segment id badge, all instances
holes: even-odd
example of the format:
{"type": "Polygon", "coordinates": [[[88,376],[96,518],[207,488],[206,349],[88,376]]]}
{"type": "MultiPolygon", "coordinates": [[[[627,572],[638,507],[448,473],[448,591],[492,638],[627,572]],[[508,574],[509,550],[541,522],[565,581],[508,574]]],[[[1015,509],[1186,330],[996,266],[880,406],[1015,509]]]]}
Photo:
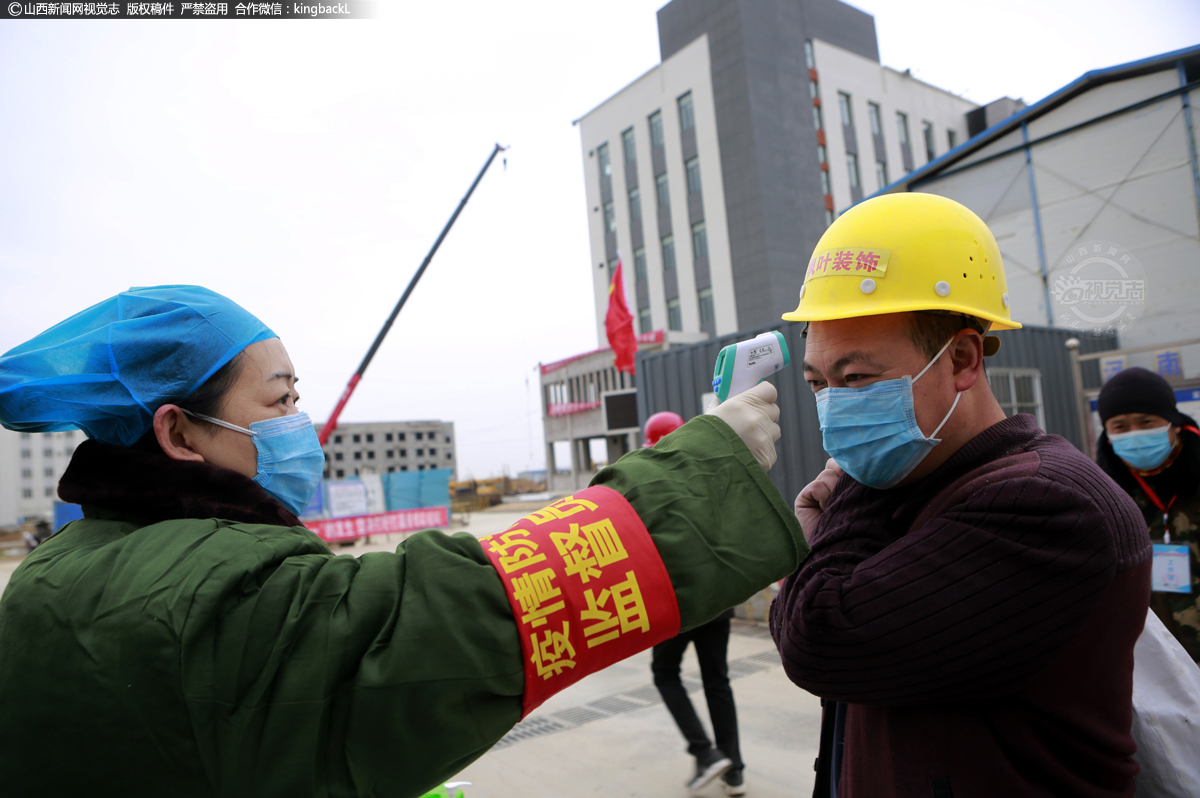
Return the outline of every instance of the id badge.
{"type": "Polygon", "coordinates": [[[1153,544],[1152,578],[1152,591],[1190,594],[1192,581],[1190,571],[1189,549],[1187,545],[1153,544]]]}

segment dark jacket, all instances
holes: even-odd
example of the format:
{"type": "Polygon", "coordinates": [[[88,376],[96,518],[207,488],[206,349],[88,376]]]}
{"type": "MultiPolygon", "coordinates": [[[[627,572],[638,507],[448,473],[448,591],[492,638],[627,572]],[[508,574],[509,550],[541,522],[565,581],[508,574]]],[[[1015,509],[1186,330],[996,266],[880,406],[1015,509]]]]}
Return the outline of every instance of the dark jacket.
{"type": "MultiPolygon", "coordinates": [[[[398,797],[420,795],[479,757],[519,720],[529,665],[502,579],[474,536],[426,531],[408,537],[395,551],[338,557],[250,480],[225,469],[89,442],[79,447],[59,489],[64,498],[85,502],[85,519],[71,523],[23,561],[0,602],[0,795],[24,798],[43,796],[255,796],[398,797]]],[[[695,627],[795,569],[806,550],[796,519],[745,445],[724,423],[710,416],[689,423],[656,448],[634,452],[596,477],[631,505],[646,525],[670,580],[684,629],[695,627]]]]}
{"type": "Polygon", "coordinates": [[[1136,507],[1097,467],[1062,438],[1040,432],[1031,416],[1018,414],[983,431],[926,478],[903,488],[875,490],[842,476],[812,536],[812,554],[800,571],[786,580],[772,608],[771,628],[791,680],[827,701],[827,723],[839,715],[832,702],[843,702],[844,743],[839,774],[830,774],[829,754],[823,755],[816,796],[830,796],[828,779],[840,776],[839,798],[1025,796],[1130,796],[1134,789],[1134,742],[1130,736],[1133,648],[1144,622],[1149,594],[1149,541],[1136,507]]]}
{"type": "MultiPolygon", "coordinates": [[[[1184,415],[1184,428],[1179,434],[1183,445],[1171,463],[1159,473],[1142,477],[1168,510],[1171,544],[1189,546],[1192,583],[1191,593],[1155,592],[1151,594],[1151,608],[1194,660],[1200,664],[1200,435],[1186,428],[1198,429],[1196,421],[1184,415]]],[[[1148,527],[1151,540],[1155,543],[1164,543],[1164,514],[1153,502],[1135,478],[1127,465],[1114,452],[1106,433],[1102,433],[1097,446],[1097,461],[1101,468],[1131,496],[1140,509],[1148,527]]]]}

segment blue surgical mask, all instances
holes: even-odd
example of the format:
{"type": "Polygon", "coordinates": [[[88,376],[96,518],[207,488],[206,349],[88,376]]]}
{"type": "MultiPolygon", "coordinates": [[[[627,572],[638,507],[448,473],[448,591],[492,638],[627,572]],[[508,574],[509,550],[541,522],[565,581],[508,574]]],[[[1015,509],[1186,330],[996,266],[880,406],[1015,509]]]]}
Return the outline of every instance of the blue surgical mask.
{"type": "Polygon", "coordinates": [[[923,435],[916,421],[912,386],[941,356],[954,340],[950,339],[917,376],[878,382],[863,388],[830,387],[815,394],[824,448],[846,473],[858,482],[874,488],[887,489],[899,483],[917,466],[940,441],[936,436],[953,412],[961,395],[957,394],[949,412],[928,438],[923,435]]]}
{"type": "Polygon", "coordinates": [[[1117,456],[1134,468],[1140,470],[1151,470],[1160,466],[1166,460],[1174,446],[1169,437],[1169,426],[1109,435],[1109,439],[1117,456]]]}
{"type": "Polygon", "coordinates": [[[325,464],[325,457],[316,431],[308,415],[302,412],[251,423],[248,429],[214,418],[183,410],[189,415],[251,436],[257,450],[257,473],[253,480],[294,514],[298,516],[303,512],[320,482],[325,464]]]}

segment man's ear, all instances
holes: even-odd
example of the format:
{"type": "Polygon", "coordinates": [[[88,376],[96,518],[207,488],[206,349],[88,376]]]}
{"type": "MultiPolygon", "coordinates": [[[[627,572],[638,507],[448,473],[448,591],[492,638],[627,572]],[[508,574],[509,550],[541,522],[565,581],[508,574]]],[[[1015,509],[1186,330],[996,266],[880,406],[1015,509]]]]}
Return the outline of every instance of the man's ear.
{"type": "Polygon", "coordinates": [[[203,434],[198,427],[177,405],[165,404],[158,408],[154,414],[153,427],[157,441],[163,452],[170,458],[182,461],[205,462],[205,459],[194,446],[199,435],[203,434]]]}
{"type": "Polygon", "coordinates": [[[983,369],[984,345],[983,336],[976,331],[968,328],[960,331],[950,349],[953,366],[954,379],[956,390],[960,392],[970,389],[984,373],[983,369]]]}

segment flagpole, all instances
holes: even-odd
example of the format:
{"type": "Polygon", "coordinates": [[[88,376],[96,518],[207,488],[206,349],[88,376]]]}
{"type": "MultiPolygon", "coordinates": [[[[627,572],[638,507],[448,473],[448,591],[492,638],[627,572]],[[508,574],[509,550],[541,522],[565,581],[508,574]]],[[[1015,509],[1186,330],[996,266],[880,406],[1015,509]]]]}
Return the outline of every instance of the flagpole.
{"type": "Polygon", "coordinates": [[[438,249],[497,154],[508,149],[497,143],[483,166],[444,227],[378,334],[360,365],[351,378],[328,420],[323,426],[319,435],[320,445],[324,445],[336,427],[340,415],[377,351],[438,249]]]}

